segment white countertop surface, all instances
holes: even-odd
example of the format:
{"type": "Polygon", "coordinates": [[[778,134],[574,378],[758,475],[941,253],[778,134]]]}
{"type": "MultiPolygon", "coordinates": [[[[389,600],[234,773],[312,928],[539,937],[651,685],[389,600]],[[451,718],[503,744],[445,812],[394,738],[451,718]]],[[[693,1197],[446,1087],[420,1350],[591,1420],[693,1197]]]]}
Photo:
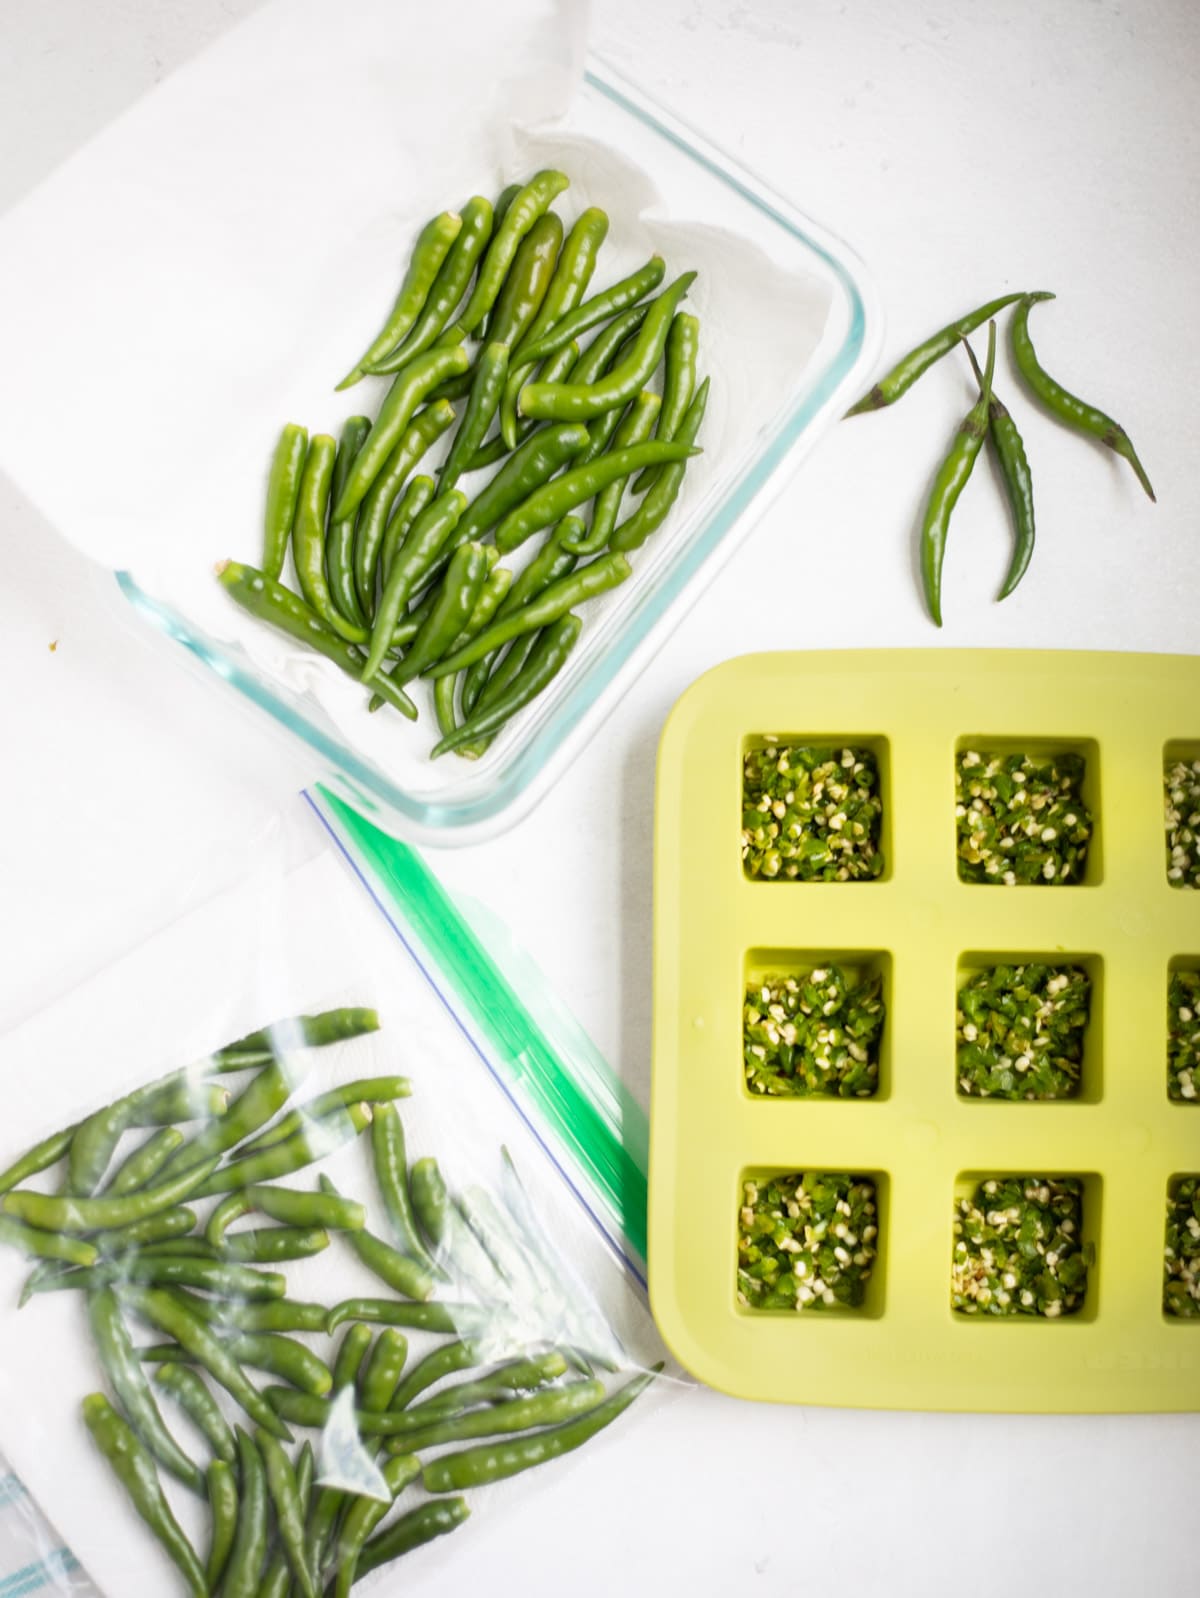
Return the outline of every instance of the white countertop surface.
{"type": "MultiPolygon", "coordinates": [[[[1057,290],[1036,331],[1045,364],[1127,425],[1159,493],[1152,507],[1124,465],[1021,408],[1037,491],[1039,549],[1023,588],[1001,608],[990,602],[1007,560],[1006,512],[985,464],[958,510],[946,565],[947,628],[938,638],[922,614],[913,573],[914,527],[928,480],[971,391],[939,372],[896,411],[835,428],[552,794],[511,833],[482,847],[434,857],[435,868],[501,913],[636,1092],[648,1095],[653,758],[662,719],[679,693],[705,667],[758,648],[955,644],[1195,651],[1200,645],[1192,376],[1200,366],[1195,294],[1200,244],[1200,12],[1185,0],[1009,0],[1008,4],[754,0],[598,0],[592,24],[597,48],[859,251],[873,272],[888,316],[885,360],[983,299],[1017,287],[1057,290]]],[[[1197,1592],[1194,1530],[1198,1417],[1040,1418],[882,1414],[753,1406],[694,1390],[639,1428],[630,1447],[581,1464],[461,1541],[420,1587],[431,1595],[483,1587],[536,1595],[845,1591],[898,1598],[947,1594],[1197,1592]]],[[[308,763],[146,643],[103,572],[90,568],[0,476],[0,744],[7,762],[0,797],[0,1030],[134,944],[198,881],[221,832],[244,835],[312,774],[308,763]]],[[[253,8],[250,0],[5,0],[0,24],[0,209],[13,202],[135,98],[253,8]]],[[[1015,385],[1003,356],[996,381],[1010,399],[1015,385]]]]}

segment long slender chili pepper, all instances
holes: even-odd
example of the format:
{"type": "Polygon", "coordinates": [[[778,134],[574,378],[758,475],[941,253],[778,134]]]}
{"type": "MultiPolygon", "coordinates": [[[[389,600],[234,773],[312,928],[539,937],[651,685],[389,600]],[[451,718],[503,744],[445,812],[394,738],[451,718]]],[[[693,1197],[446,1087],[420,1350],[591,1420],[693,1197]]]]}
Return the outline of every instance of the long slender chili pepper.
{"type": "Polygon", "coordinates": [[[175,1126],[167,1126],[154,1133],[123,1161],[103,1190],[109,1196],[119,1196],[136,1191],[148,1184],[185,1142],[185,1135],[175,1126]]]}
{"type": "MultiPolygon", "coordinates": [[[[242,1156],[258,1152],[283,1140],[301,1129],[307,1122],[320,1119],[353,1103],[374,1104],[409,1097],[412,1091],[410,1079],[402,1076],[393,1075],[369,1078],[359,1078],[317,1096],[290,1112],[239,1149],[242,1156]]],[[[310,1219],[300,1224],[328,1224],[310,1219]]]]}
{"type": "Polygon", "coordinates": [[[450,1201],[448,1191],[436,1159],[426,1155],[414,1163],[409,1174],[409,1189],[414,1215],[424,1235],[435,1250],[441,1250],[445,1241],[450,1201]]]}
{"type": "Polygon", "coordinates": [[[78,1198],[67,1195],[51,1195],[22,1190],[8,1193],[2,1207],[6,1213],[40,1230],[56,1232],[99,1232],[123,1226],[171,1208],[196,1190],[216,1167],[217,1160],[213,1159],[144,1191],[115,1198],[78,1198]]]}
{"type": "MultiPolygon", "coordinates": [[[[692,400],[696,389],[700,323],[697,317],[680,311],[673,319],[666,344],[662,402],[653,436],[660,441],[674,441],[692,400]]],[[[638,494],[644,493],[662,472],[662,468],[645,470],[633,481],[632,490],[638,494]]]]}
{"type": "Polygon", "coordinates": [[[210,1176],[195,1192],[196,1198],[206,1198],[247,1186],[272,1181],[304,1168],[329,1154],[361,1133],[371,1121],[373,1111],[369,1105],[356,1104],[308,1125],[285,1140],[259,1153],[229,1164],[210,1176]]]}
{"type": "MultiPolygon", "coordinates": [[[[324,1047],[377,1031],[381,1025],[375,1008],[343,1006],[309,1015],[300,1015],[279,1019],[219,1051],[213,1058],[216,1069],[221,1070],[223,1061],[242,1059],[262,1053],[273,1056],[303,1047],[324,1047]]],[[[251,1063],[266,1063],[254,1058],[251,1063]]]]}
{"type": "Polygon", "coordinates": [[[936,362],[957,347],[961,339],[965,338],[1008,306],[1016,303],[1023,298],[1023,291],[1018,291],[990,301],[941,329],[908,353],[853,406],[846,413],[847,417],[874,410],[894,403],[936,362]]]}
{"type": "Polygon", "coordinates": [[[439,492],[445,492],[455,487],[460,476],[465,472],[486,436],[497,410],[508,372],[509,348],[507,344],[493,341],[486,345],[476,360],[468,404],[448,456],[439,474],[439,492]]]}
{"type": "Polygon", "coordinates": [[[259,1598],[263,1565],[267,1552],[269,1524],[268,1489],[264,1462],[253,1439],[240,1427],[237,1432],[240,1491],[239,1514],[234,1542],[221,1591],[223,1598],[259,1598]]]}
{"type": "Polygon", "coordinates": [[[286,1299],[252,1302],[241,1302],[226,1300],[209,1301],[177,1291],[173,1294],[191,1314],[206,1324],[227,1325],[254,1332],[322,1332],[329,1312],[324,1305],[297,1302],[286,1299]]]}
{"type": "Polygon", "coordinates": [[[218,1404],[200,1375],[184,1363],[157,1366],[153,1380],[177,1402],[205,1437],[217,1458],[231,1465],[236,1461],[236,1445],[233,1433],[218,1404]]]}
{"type": "Polygon", "coordinates": [[[990,322],[988,356],[980,398],[962,422],[950,449],[936,475],[923,517],[921,533],[921,567],[924,590],[931,616],[937,626],[942,626],[941,595],[942,570],[950,520],[959,497],[970,476],[987,434],[992,380],[995,362],[995,324],[990,322]]]}
{"type": "MultiPolygon", "coordinates": [[[[349,675],[359,679],[363,656],[328,628],[306,604],[262,572],[234,561],[226,561],[217,565],[217,576],[233,600],[251,614],[304,643],[330,659],[349,675]]],[[[417,709],[408,695],[387,684],[378,689],[393,707],[410,720],[417,719],[417,709]]]]}
{"type": "Polygon", "coordinates": [[[471,502],[456,531],[461,543],[482,537],[510,511],[522,503],[566,462],[578,454],[588,443],[587,429],[574,423],[539,430],[514,452],[480,494],[471,502]]]}
{"type": "MultiPolygon", "coordinates": [[[[449,1443],[526,1431],[545,1425],[565,1422],[595,1408],[604,1399],[605,1389],[598,1379],[588,1378],[526,1396],[507,1399],[482,1409],[447,1414],[418,1429],[405,1430],[405,1447],[417,1452],[449,1443]]],[[[398,1419],[411,1419],[411,1412],[398,1419]]]]}
{"type": "Polygon", "coordinates": [[[308,1347],[283,1334],[239,1332],[223,1340],[230,1353],[245,1365],[280,1377],[302,1391],[323,1398],[332,1390],[332,1375],[328,1367],[308,1347]]]}
{"type": "Polygon", "coordinates": [[[364,1365],[360,1386],[360,1402],[365,1411],[386,1412],[391,1404],[401,1378],[407,1358],[408,1341],[403,1332],[395,1328],[385,1327],[376,1337],[370,1354],[364,1365]]]}
{"type": "MultiPolygon", "coordinates": [[[[386,528],[378,561],[378,569],[382,588],[386,586],[396,555],[416,519],[428,506],[437,493],[434,479],[427,475],[419,475],[412,478],[399,500],[386,528]]],[[[393,632],[392,644],[395,648],[407,640],[401,634],[404,623],[393,632]]]]}
{"type": "Polygon", "coordinates": [[[68,1154],[77,1126],[73,1125],[47,1137],[19,1158],[0,1175],[0,1194],[7,1193],[29,1178],[51,1167],[68,1154]]]}
{"type": "MultiPolygon", "coordinates": [[[[338,1537],[334,1562],[336,1573],[332,1598],[348,1598],[356,1578],[359,1560],[364,1544],[391,1508],[391,1504],[360,1496],[351,1504],[338,1537]]],[[[405,1488],[420,1475],[421,1462],[411,1453],[390,1458],[383,1466],[383,1476],[394,1501],[405,1488]]]]}
{"type": "MultiPolygon", "coordinates": [[[[346,1240],[365,1266],[384,1283],[407,1298],[420,1301],[428,1300],[434,1289],[434,1278],[421,1264],[366,1229],[345,1234],[346,1240]]],[[[323,1175],[320,1179],[323,1190],[331,1194],[336,1191],[328,1177],[323,1175]]]]}
{"type": "Polygon", "coordinates": [[[512,265],[521,241],[558,195],[569,186],[569,180],[560,172],[548,169],[537,173],[512,200],[494,234],[468,302],[454,323],[464,337],[474,332],[495,303],[512,265]]]}
{"type": "MultiPolygon", "coordinates": [[[[537,367],[539,381],[563,381],[579,357],[579,346],[571,340],[555,352],[537,367]]],[[[502,460],[511,451],[502,433],[495,433],[492,438],[478,448],[464,469],[468,472],[481,470],[502,460]]],[[[537,430],[539,423],[518,418],[516,438],[518,447],[526,442],[530,435],[537,430]]]]}
{"type": "Polygon", "coordinates": [[[465,1338],[441,1345],[430,1352],[407,1373],[393,1394],[390,1406],[395,1411],[405,1410],[419,1394],[448,1376],[478,1366],[484,1358],[482,1348],[475,1342],[465,1338]]]}
{"type": "Polygon", "coordinates": [[[464,1498],[458,1496],[421,1504],[378,1533],[365,1544],[357,1563],[357,1577],[361,1578],[376,1569],[439,1537],[454,1532],[470,1515],[469,1506],[464,1498]]]}
{"type": "Polygon", "coordinates": [[[48,1292],[79,1289],[91,1293],[102,1287],[134,1283],[158,1286],[185,1286],[228,1297],[247,1298],[282,1298],[286,1290],[286,1280],[280,1273],[259,1271],[251,1267],[186,1256],[146,1255],[142,1254],[71,1272],[40,1284],[37,1291],[48,1292]]]}
{"type": "Polygon", "coordinates": [[[263,568],[276,580],[281,576],[294,521],[302,472],[308,445],[308,430],[295,424],[286,424],[282,431],[273,455],[267,485],[263,554],[263,568]]]}
{"type": "MultiPolygon", "coordinates": [[[[629,478],[619,477],[608,484],[596,495],[591,524],[586,534],[575,539],[568,547],[577,555],[588,555],[597,553],[605,548],[616,526],[622,500],[629,478]]],[[[613,434],[611,447],[615,451],[644,442],[649,438],[662,403],[659,395],[643,390],[632,402],[613,434]]]]}
{"type": "Polygon", "coordinates": [[[392,309],[383,327],[337,388],[343,390],[359,380],[371,362],[392,352],[409,333],[425,306],[442,265],[463,226],[463,218],[456,213],[444,212],[430,221],[418,236],[409,265],[392,309]]]}
{"type": "Polygon", "coordinates": [[[554,522],[619,478],[631,475],[647,465],[661,465],[688,459],[700,451],[681,442],[665,443],[650,441],[615,449],[584,465],[574,467],[530,494],[526,500],[508,513],[495,531],[495,544],[504,553],[510,552],[535,533],[554,522]]]}
{"type": "MultiPolygon", "coordinates": [[[[360,1230],[366,1223],[366,1208],[357,1202],[324,1193],[305,1192],[255,1183],[232,1193],[214,1209],[205,1229],[206,1239],[217,1248],[225,1245],[227,1228],[246,1215],[257,1212],[287,1225],[326,1228],[334,1230],[360,1230]]],[[[325,1113],[346,1107],[333,1103],[325,1113]]],[[[297,1130],[302,1130],[306,1122],[302,1121],[297,1130]]]]}
{"type": "MultiPolygon", "coordinates": [[[[412,1432],[418,1432],[429,1426],[482,1404],[509,1397],[513,1392],[529,1392],[544,1386],[566,1373],[567,1361],[559,1351],[554,1350],[530,1358],[513,1361],[484,1376],[472,1381],[451,1385],[435,1396],[411,1407],[393,1402],[393,1408],[401,1408],[412,1432]]],[[[399,1433],[389,1446],[402,1450],[404,1433],[399,1433]]]]}
{"type": "MultiPolygon", "coordinates": [[[[508,568],[498,567],[489,575],[466,625],[450,646],[451,650],[461,647],[490,625],[497,614],[514,582],[514,574],[508,568]]],[[[450,735],[457,725],[455,713],[455,695],[458,675],[439,679],[434,686],[434,707],[440,733],[444,736],[450,735]]]]}
{"type": "Polygon", "coordinates": [[[467,505],[466,496],[456,489],[436,499],[416,519],[395,557],[376,612],[369,650],[361,674],[362,681],[372,681],[378,692],[384,691],[378,680],[383,662],[392,645],[394,631],[402,616],[415,587],[428,572],[453,533],[467,505]]]}
{"type": "Polygon", "coordinates": [[[333,438],[325,434],[317,434],[310,439],[303,472],[292,535],[293,558],[303,599],[327,626],[350,643],[363,643],[367,635],[364,628],[345,620],[333,602],[325,575],[325,535],[330,503],[331,484],[337,446],[333,438]]]}
{"type": "Polygon", "coordinates": [[[327,1228],[279,1226],[269,1228],[254,1229],[234,1235],[226,1240],[223,1250],[225,1258],[235,1261],[258,1264],[272,1264],[310,1257],[330,1247],[331,1238],[327,1228]]]}
{"type": "Polygon", "coordinates": [[[457,549],[451,559],[436,603],[409,650],[391,674],[393,681],[401,685],[413,679],[436,663],[453,648],[469,622],[490,571],[489,554],[479,542],[468,542],[457,549]]]}
{"type": "Polygon", "coordinates": [[[93,1266],[98,1258],[98,1250],[95,1245],[77,1237],[61,1235],[55,1232],[41,1231],[6,1216],[0,1216],[0,1242],[14,1248],[29,1257],[84,1267],[93,1266]]]}
{"type": "Polygon", "coordinates": [[[406,490],[404,486],[417,462],[454,421],[454,409],[446,400],[432,402],[417,415],[398,442],[361,503],[356,524],[354,558],[356,592],[368,618],[374,618],[377,573],[382,570],[385,581],[399,537],[426,503],[426,497],[412,493],[416,484],[430,480],[416,477],[406,490]],[[391,513],[403,488],[403,497],[394,517],[391,513]],[[393,532],[393,527],[405,514],[410,518],[393,532]]]}
{"type": "Polygon", "coordinates": [[[379,1106],[372,1127],[372,1155],[376,1182],[391,1226],[402,1247],[428,1271],[436,1273],[436,1267],[420,1237],[409,1192],[406,1148],[402,1121],[394,1106],[379,1106]]]}
{"type": "MultiPolygon", "coordinates": [[[[1013,592],[1029,566],[1035,543],[1035,523],[1031,473],[1022,437],[1009,412],[993,391],[989,405],[988,444],[999,464],[1013,523],[1014,545],[1009,568],[998,598],[1002,600],[1013,592]]],[[[984,378],[969,342],[963,341],[981,393],[984,387],[984,378]]]]}
{"type": "Polygon", "coordinates": [[[1031,306],[1040,300],[1054,297],[1047,294],[1027,294],[1021,298],[1010,324],[1011,347],[1017,371],[1031,392],[1055,418],[1074,430],[1095,438],[1129,463],[1148,497],[1154,502],[1155,495],[1149,479],[1124,428],[1107,414],[1069,392],[1045,371],[1039,362],[1028,331],[1028,317],[1031,306]]]}
{"type": "MultiPolygon", "coordinates": [[[[335,607],[347,622],[359,629],[365,628],[368,620],[358,597],[354,568],[356,517],[352,516],[339,521],[331,518],[326,537],[326,577],[331,599],[335,607]]],[[[335,505],[340,498],[352,466],[370,429],[370,418],[354,414],[343,423],[331,480],[330,502],[335,505]]]]}
{"type": "Polygon", "coordinates": [[[665,274],[665,265],[661,256],[654,255],[642,268],[583,303],[535,340],[530,338],[521,351],[522,361],[533,361],[544,358],[597,325],[620,315],[635,306],[661,283],[665,274]]]}
{"type": "Polygon", "coordinates": [[[230,1464],[225,1459],[216,1459],[210,1463],[207,1473],[207,1483],[211,1530],[205,1576],[209,1593],[216,1591],[229,1559],[236,1534],[238,1511],[237,1478],[230,1464]]]}
{"type": "Polygon", "coordinates": [[[568,614],[545,628],[509,690],[484,711],[478,711],[450,737],[441,739],[431,752],[434,757],[492,735],[519,711],[539,696],[563,667],[578,638],[582,623],[576,615],[568,614]]]}
{"type": "MultiPolygon", "coordinates": [[[[615,552],[629,552],[641,547],[647,539],[666,519],[679,494],[687,468],[687,461],[678,461],[663,468],[639,505],[624,522],[617,526],[609,540],[609,549],[615,552]]],[[[697,389],[685,416],[675,434],[674,443],[690,444],[695,442],[704,418],[709,392],[709,380],[707,376],[697,389]]]]}
{"type": "Polygon", "coordinates": [[[195,1228],[197,1218],[193,1209],[178,1205],[99,1234],[94,1239],[96,1246],[106,1257],[136,1250],[168,1240],[181,1239],[195,1228]]]}
{"type": "Polygon", "coordinates": [[[488,1312],[475,1305],[440,1301],[426,1302],[409,1302],[387,1299],[358,1297],[344,1301],[325,1313],[324,1329],[330,1336],[342,1325],[353,1321],[444,1333],[465,1332],[468,1336],[485,1330],[492,1319],[488,1312]]]}
{"type": "Polygon", "coordinates": [[[214,1155],[223,1154],[257,1132],[282,1108],[306,1070],[299,1062],[277,1060],[259,1072],[243,1090],[220,1120],[212,1122],[179,1150],[165,1170],[168,1176],[187,1170],[214,1155]]]}
{"type": "Polygon", "coordinates": [[[281,1543],[296,1582],[304,1598],[316,1598],[316,1587],[307,1562],[305,1546],[305,1509],[291,1462],[278,1439],[261,1429],[256,1433],[255,1442],[264,1462],[269,1494],[275,1510],[275,1522],[281,1543]]]}
{"type": "Polygon", "coordinates": [[[494,217],[491,202],[482,196],[474,196],[462,209],[460,230],[430,290],[425,306],[410,333],[390,353],[364,365],[364,370],[374,374],[391,374],[433,344],[442,333],[466,291],[477,264],[493,233],[494,217]]]}
{"type": "Polygon", "coordinates": [[[83,1418],[96,1444],[114,1470],[138,1514],[182,1573],[190,1591],[197,1598],[207,1598],[209,1589],[200,1560],[172,1512],[163,1492],[153,1460],[133,1431],[101,1393],[93,1393],[82,1401],[83,1418]]]}
{"type": "Polygon", "coordinates": [[[553,213],[548,211],[537,219],[520,244],[492,311],[488,332],[488,341],[506,344],[511,350],[519,343],[539,312],[553,278],[563,240],[562,221],[553,213]]]}

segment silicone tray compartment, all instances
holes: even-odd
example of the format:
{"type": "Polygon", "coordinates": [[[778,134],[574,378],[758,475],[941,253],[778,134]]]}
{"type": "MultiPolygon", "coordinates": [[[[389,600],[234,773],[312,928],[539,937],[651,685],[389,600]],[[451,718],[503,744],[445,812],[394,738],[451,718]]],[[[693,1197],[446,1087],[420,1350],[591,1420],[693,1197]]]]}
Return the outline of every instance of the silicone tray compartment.
{"type": "Polygon", "coordinates": [[[733,661],[700,678],[674,708],[660,744],[656,820],[655,1014],[650,1197],[650,1295],[662,1333],[678,1357],[698,1378],[740,1397],[835,1405],[997,1411],[1179,1411],[1200,1409],[1200,1322],[1162,1314],[1164,1212],[1171,1179],[1200,1169],[1200,1108],[1167,1098],[1166,997],[1170,969],[1200,963],[1200,893],[1168,886],[1163,823],[1163,759],[1174,746],[1194,747],[1200,727],[1200,661],[1186,656],[936,651],[767,654],[733,661]],[[789,744],[870,745],[883,777],[885,870],[878,881],[844,883],[750,879],[740,857],[742,754],[769,735],[789,744]],[[739,1184],[753,1174],[816,1170],[871,1176],[880,1194],[879,1253],[861,1310],[748,1311],[735,1300],[739,1184]],[[1095,1250],[1083,1307],[1056,1320],[965,1316],[950,1307],[954,1203],[990,1175],[1081,1178],[1084,1240],[1095,1250]],[[745,978],[833,959],[882,971],[887,1002],[879,1090],[872,1098],[764,1098],[747,1093],[741,1058],[745,978]],[[963,1098],[956,1089],[955,991],[973,968],[1019,956],[1085,964],[1094,981],[1081,1094],[1073,1100],[1037,1103],[963,1098]],[[1094,852],[1082,883],[1006,887],[960,881],[956,860],[954,755],[963,747],[1082,752],[1088,761],[1084,792],[1095,818],[1094,852]]]}

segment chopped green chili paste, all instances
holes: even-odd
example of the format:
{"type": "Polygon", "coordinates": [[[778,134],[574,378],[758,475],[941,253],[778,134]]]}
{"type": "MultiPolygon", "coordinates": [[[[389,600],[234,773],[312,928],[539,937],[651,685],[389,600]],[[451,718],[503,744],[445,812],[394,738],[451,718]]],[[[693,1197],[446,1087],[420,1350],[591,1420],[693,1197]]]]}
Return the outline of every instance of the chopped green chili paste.
{"type": "Polygon", "coordinates": [[[739,1220],[737,1295],[739,1304],[747,1308],[810,1310],[861,1306],[877,1251],[878,1226],[875,1183],[866,1178],[842,1173],[802,1172],[745,1181],[739,1220]]]}
{"type": "Polygon", "coordinates": [[[1166,849],[1167,853],[1167,877],[1172,886],[1200,888],[1200,759],[1189,762],[1166,762],[1164,769],[1166,849]]]}
{"type": "Polygon", "coordinates": [[[982,1181],[972,1199],[959,1200],[956,1207],[952,1269],[952,1305],[955,1310],[969,1315],[1058,1317],[1079,1310],[1086,1292],[1088,1260],[1082,1241],[1082,1183],[1073,1178],[999,1177],[982,1181]]]}
{"type": "Polygon", "coordinates": [[[883,867],[880,845],[882,801],[877,761],[870,749],[792,746],[770,741],[744,756],[742,854],[745,873],[752,878],[822,881],[870,880],[879,876],[883,867]]]}
{"type": "Polygon", "coordinates": [[[956,767],[957,850],[961,880],[1006,885],[1079,883],[1083,880],[1088,846],[1093,828],[1091,816],[1080,795],[1085,768],[1083,757],[1069,752],[1040,761],[1023,754],[989,754],[969,749],[959,754],[956,767]]]}
{"type": "Polygon", "coordinates": [[[960,1095],[1036,1101],[1068,1098],[1079,1092],[1085,1030],[1089,1016],[1091,982],[1083,969],[1032,963],[1020,965],[999,965],[976,972],[958,993],[956,1082],[960,1095]]]}
{"type": "Polygon", "coordinates": [[[1173,1100],[1200,1104],[1200,971],[1182,970],[1171,974],[1168,993],[1168,1095],[1173,1100]]]}
{"type": "Polygon", "coordinates": [[[1168,1197],[1164,1261],[1163,1310],[1169,1316],[1200,1319],[1200,1176],[1193,1175],[1182,1178],[1168,1197]]]}
{"type": "Polygon", "coordinates": [[[772,1095],[824,1095],[866,1098],[878,1088],[878,1046],[884,1022],[884,1006],[878,974],[853,983],[839,966],[830,965],[792,976],[767,976],[761,984],[747,985],[744,1010],[743,1047],[746,1084],[752,1093],[772,1095]]]}

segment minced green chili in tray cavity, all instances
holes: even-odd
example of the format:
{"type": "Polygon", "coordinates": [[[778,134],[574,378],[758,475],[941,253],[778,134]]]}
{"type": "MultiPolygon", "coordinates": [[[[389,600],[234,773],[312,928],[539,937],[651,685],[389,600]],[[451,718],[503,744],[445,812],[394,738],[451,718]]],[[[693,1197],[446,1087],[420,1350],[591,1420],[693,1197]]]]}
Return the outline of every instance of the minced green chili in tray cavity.
{"type": "Polygon", "coordinates": [[[884,1006],[878,974],[853,982],[839,966],[830,965],[794,975],[765,977],[761,983],[747,984],[744,1011],[743,1041],[746,1084],[752,1093],[770,1095],[820,1095],[866,1097],[875,1094],[878,1084],[878,1045],[884,1022],[884,1006]]]}
{"type": "Polygon", "coordinates": [[[1081,968],[1031,964],[993,966],[973,974],[958,994],[956,1074],[959,1095],[1021,1100],[1051,1100],[1072,1097],[1079,1093],[1085,1028],[1090,1014],[1090,978],[1081,968]]]}
{"type": "Polygon", "coordinates": [[[1075,1178],[993,1177],[981,1182],[973,1198],[957,1201],[951,1281],[953,1309],[968,1315],[1060,1317],[1080,1309],[1086,1290],[1089,1259],[1082,1241],[1082,1183],[1075,1178]]]}
{"type": "Polygon", "coordinates": [[[1200,1318],[1200,1176],[1192,1175],[1180,1179],[1168,1200],[1164,1260],[1163,1312],[1173,1317],[1200,1318]]]}
{"type": "Polygon", "coordinates": [[[1200,888],[1200,760],[1165,762],[1164,771],[1166,846],[1167,852],[1167,876],[1171,886],[1200,888]]]}
{"type": "Polygon", "coordinates": [[[1093,828],[1091,815],[1080,795],[1086,764],[1081,756],[1069,752],[1037,760],[1022,753],[986,753],[970,749],[959,753],[956,766],[956,811],[960,878],[968,882],[999,884],[1077,884],[1083,880],[1088,847],[1093,828]]]}
{"type": "Polygon", "coordinates": [[[840,1173],[804,1172],[745,1181],[739,1220],[737,1302],[745,1308],[811,1310],[860,1307],[877,1253],[878,1224],[875,1183],[867,1178],[840,1173]]]}
{"type": "Polygon", "coordinates": [[[1200,971],[1183,970],[1172,973],[1169,981],[1168,1000],[1168,1095],[1173,1100],[1200,1104],[1200,971]]]}
{"type": "Polygon", "coordinates": [[[744,755],[742,856],[745,873],[752,878],[816,881],[870,880],[879,876],[883,868],[880,841],[882,802],[879,774],[874,754],[869,749],[787,745],[771,740],[744,755]]]}

